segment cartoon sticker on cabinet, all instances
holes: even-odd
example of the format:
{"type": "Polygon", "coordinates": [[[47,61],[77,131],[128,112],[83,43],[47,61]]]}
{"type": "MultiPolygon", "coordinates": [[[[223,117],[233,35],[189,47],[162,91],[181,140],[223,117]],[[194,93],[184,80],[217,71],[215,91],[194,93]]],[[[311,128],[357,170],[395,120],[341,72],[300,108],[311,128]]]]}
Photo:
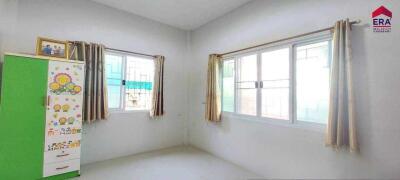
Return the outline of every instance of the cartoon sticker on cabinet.
{"type": "Polygon", "coordinates": [[[80,147],[80,140],[69,140],[71,141],[66,142],[68,141],[59,142],[50,144],[47,145],[47,150],[50,151],[66,149],[71,148],[75,148],[80,147]]]}
{"type": "Polygon", "coordinates": [[[69,117],[68,120],[68,124],[71,125],[74,123],[75,119],[74,117],[69,117]]]}
{"type": "Polygon", "coordinates": [[[68,127],[66,128],[52,128],[48,129],[47,134],[48,137],[64,135],[69,135],[80,134],[81,132],[81,128],[75,127],[68,127]]]}
{"type": "Polygon", "coordinates": [[[56,112],[60,112],[61,106],[60,104],[55,104],[53,107],[54,111],[56,112]]]}
{"type": "Polygon", "coordinates": [[[67,121],[68,120],[64,117],[61,117],[59,120],[60,125],[65,125],[67,121]]]}
{"type": "Polygon", "coordinates": [[[55,135],[54,130],[53,128],[50,128],[48,132],[48,136],[52,136],[55,135]]]}
{"type": "Polygon", "coordinates": [[[63,112],[68,112],[69,108],[70,110],[70,105],[66,104],[65,104],[62,106],[63,112]]]}
{"type": "Polygon", "coordinates": [[[73,82],[72,83],[72,78],[69,74],[65,73],[60,73],[54,76],[54,81],[49,84],[49,89],[50,87],[51,92],[59,95],[63,93],[68,93],[72,95],[74,95],[80,93],[82,89],[81,86],[77,85],[73,82]]]}

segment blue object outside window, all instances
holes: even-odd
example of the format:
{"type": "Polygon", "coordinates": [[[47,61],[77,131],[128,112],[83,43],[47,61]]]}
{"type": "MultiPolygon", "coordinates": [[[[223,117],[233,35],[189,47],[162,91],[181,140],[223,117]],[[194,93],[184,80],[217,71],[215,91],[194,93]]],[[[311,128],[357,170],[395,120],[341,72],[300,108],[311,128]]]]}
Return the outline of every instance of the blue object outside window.
{"type": "Polygon", "coordinates": [[[126,81],[125,87],[127,88],[125,89],[139,89],[148,90],[152,90],[152,82],[148,82],[136,81],[126,81]]]}

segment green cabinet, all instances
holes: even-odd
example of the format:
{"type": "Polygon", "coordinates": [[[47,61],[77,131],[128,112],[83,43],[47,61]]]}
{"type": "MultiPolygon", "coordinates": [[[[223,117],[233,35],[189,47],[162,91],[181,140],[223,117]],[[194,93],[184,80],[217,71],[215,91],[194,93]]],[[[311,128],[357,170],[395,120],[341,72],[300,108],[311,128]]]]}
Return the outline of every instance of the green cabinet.
{"type": "MultiPolygon", "coordinates": [[[[21,180],[40,179],[44,179],[44,156],[46,151],[45,147],[46,123],[46,112],[49,108],[47,107],[48,89],[48,70],[51,60],[41,57],[14,55],[9,54],[4,57],[1,86],[0,107],[0,179],[21,180]]],[[[60,175],[48,177],[50,179],[63,179],[80,175],[78,170],[73,172],[65,172],[60,175]]]]}

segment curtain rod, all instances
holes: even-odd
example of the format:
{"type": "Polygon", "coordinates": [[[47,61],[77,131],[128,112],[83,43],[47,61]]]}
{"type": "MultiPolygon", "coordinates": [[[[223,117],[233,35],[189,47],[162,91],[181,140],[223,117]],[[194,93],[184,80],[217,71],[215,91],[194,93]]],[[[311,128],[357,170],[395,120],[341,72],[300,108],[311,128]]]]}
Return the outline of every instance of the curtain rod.
{"type": "Polygon", "coordinates": [[[151,57],[156,58],[156,56],[154,55],[152,55],[141,53],[130,51],[123,50],[111,48],[107,48],[107,47],[104,49],[108,50],[121,52],[125,53],[129,53],[139,55],[151,57]]]}
{"type": "MultiPolygon", "coordinates": [[[[261,44],[249,47],[237,50],[224,53],[220,54],[217,55],[222,56],[234,53],[251,49],[267,45],[272,44],[279,42],[280,42],[297,38],[313,34],[329,30],[331,30],[335,27],[332,26],[332,27],[325,28],[310,32],[286,38],[273,41],[261,44]]],[[[357,24],[361,22],[361,20],[356,20],[358,21],[354,21],[350,22],[350,25],[357,24]]]]}

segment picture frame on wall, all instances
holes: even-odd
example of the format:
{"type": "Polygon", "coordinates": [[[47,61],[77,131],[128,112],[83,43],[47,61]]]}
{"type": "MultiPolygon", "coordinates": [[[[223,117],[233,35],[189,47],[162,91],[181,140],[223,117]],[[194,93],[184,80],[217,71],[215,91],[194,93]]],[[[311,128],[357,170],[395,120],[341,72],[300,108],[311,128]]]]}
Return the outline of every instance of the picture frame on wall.
{"type": "Polygon", "coordinates": [[[41,56],[46,56],[59,58],[63,58],[67,59],[68,57],[68,43],[67,41],[63,41],[46,38],[40,37],[38,37],[37,40],[36,55],[41,56]]]}

